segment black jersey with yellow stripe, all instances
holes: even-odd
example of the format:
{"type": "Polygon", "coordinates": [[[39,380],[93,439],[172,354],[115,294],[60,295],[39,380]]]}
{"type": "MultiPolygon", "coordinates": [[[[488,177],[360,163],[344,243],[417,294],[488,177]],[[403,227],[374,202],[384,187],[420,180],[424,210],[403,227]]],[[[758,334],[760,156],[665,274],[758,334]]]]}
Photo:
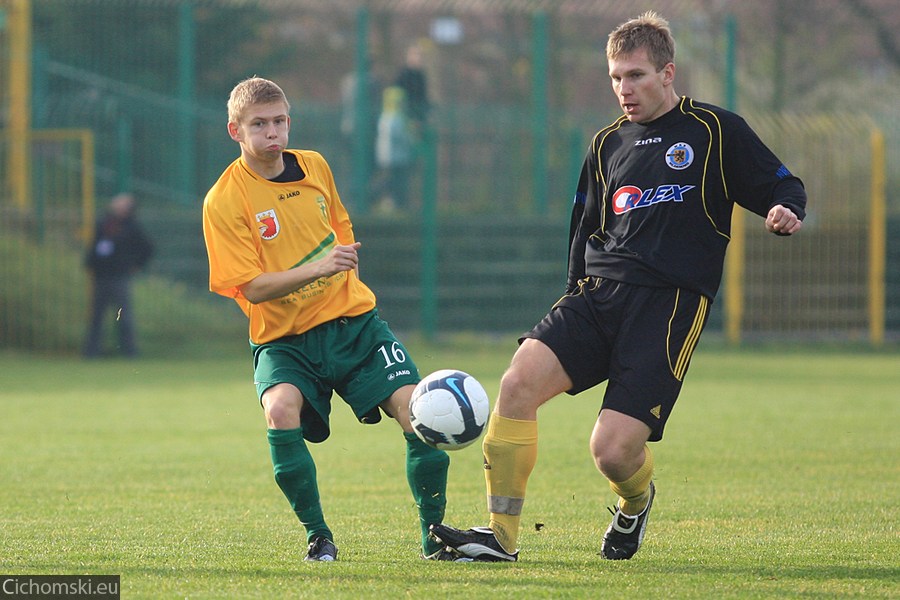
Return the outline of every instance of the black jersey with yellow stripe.
{"type": "Polygon", "coordinates": [[[792,174],[740,116],[715,106],[683,97],[674,109],[650,123],[632,123],[623,116],[596,134],[585,159],[575,196],[570,231],[570,250],[567,289],[574,290],[578,280],[586,276],[597,276],[641,285],[682,287],[714,299],[721,281],[725,252],[730,236],[731,215],[735,203],[764,218],[774,205],[782,204],[792,209],[802,221],[807,199],[801,180],[792,174]]]}

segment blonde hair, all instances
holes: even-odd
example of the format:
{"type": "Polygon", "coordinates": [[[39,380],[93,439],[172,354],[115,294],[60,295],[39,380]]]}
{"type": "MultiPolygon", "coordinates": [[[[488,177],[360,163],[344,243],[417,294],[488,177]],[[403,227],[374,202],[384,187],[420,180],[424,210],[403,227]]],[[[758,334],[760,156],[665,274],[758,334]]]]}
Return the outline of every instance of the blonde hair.
{"type": "Polygon", "coordinates": [[[606,48],[607,59],[615,59],[632,53],[641,48],[645,48],[650,61],[658,71],[664,68],[666,64],[674,61],[675,51],[675,43],[667,21],[654,11],[647,11],[638,17],[625,22],[620,25],[610,33],[606,48]]]}
{"type": "Polygon", "coordinates": [[[239,123],[248,107],[257,104],[269,104],[279,102],[283,102],[288,113],[290,109],[290,105],[283,90],[275,83],[266,79],[254,76],[246,79],[237,84],[231,91],[227,105],[228,122],[239,123]]]}

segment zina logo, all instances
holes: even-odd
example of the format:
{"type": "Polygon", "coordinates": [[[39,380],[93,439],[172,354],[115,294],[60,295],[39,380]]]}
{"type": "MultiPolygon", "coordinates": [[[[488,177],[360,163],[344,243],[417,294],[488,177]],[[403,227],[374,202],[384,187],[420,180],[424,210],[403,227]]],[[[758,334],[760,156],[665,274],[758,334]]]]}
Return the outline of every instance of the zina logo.
{"type": "Polygon", "coordinates": [[[612,195],[612,206],[615,214],[623,214],[633,209],[648,207],[654,204],[672,201],[681,203],[684,199],[684,194],[696,186],[690,185],[665,184],[655,188],[643,190],[635,186],[622,186],[612,195]]]}

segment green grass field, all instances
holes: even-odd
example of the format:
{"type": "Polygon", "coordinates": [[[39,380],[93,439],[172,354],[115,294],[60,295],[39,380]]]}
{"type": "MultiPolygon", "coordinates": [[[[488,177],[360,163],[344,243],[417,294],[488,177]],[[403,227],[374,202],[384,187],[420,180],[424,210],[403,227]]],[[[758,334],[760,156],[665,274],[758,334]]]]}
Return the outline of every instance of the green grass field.
{"type": "MultiPolygon", "coordinates": [[[[603,389],[554,400],[540,412],[540,452],[525,506],[518,564],[429,563],[418,559],[418,522],[404,476],[404,447],[397,425],[361,426],[336,397],[332,439],[314,447],[325,511],[341,551],[339,563],[305,564],[305,537],[272,478],[262,416],[254,397],[249,360],[230,358],[192,362],[78,360],[0,355],[0,572],[7,574],[120,574],[123,598],[766,598],[900,597],[900,439],[895,430],[900,414],[900,358],[897,354],[793,351],[783,353],[700,348],[663,442],[654,446],[658,493],[643,549],[631,562],[604,562],[597,554],[613,496],[593,466],[586,445],[603,389]]],[[[478,376],[493,397],[514,345],[506,343],[461,343],[448,350],[420,343],[409,344],[422,372],[453,366],[478,376]]],[[[462,527],[486,524],[483,474],[478,445],[452,455],[447,522],[462,527]]]]}

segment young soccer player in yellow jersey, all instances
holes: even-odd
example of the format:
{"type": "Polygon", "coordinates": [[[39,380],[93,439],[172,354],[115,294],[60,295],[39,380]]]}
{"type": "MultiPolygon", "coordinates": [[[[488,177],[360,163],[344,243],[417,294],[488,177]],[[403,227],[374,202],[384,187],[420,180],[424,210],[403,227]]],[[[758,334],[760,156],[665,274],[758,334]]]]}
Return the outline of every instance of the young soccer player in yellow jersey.
{"type": "Polygon", "coordinates": [[[332,394],[336,391],[362,423],[379,423],[382,410],[400,424],[405,439],[407,478],[419,512],[423,557],[439,561],[459,558],[428,537],[428,527],[444,518],[449,459],[446,453],[427,446],[414,435],[408,415],[409,399],[420,375],[408,352],[377,313],[375,294],[359,279],[359,243],[355,240],[351,222],[337,192],[331,170],[322,156],[315,151],[286,149],[290,127],[289,103],[278,84],[255,76],[238,83],[228,100],[228,134],[239,144],[241,153],[209,191],[203,204],[203,226],[210,267],[210,290],[235,300],[248,317],[256,389],[266,419],[275,479],[306,531],[308,547],[305,560],[332,561],[338,557],[333,533],[324,519],[316,478],[316,466],[305,442],[322,442],[328,437],[332,394]]]}

